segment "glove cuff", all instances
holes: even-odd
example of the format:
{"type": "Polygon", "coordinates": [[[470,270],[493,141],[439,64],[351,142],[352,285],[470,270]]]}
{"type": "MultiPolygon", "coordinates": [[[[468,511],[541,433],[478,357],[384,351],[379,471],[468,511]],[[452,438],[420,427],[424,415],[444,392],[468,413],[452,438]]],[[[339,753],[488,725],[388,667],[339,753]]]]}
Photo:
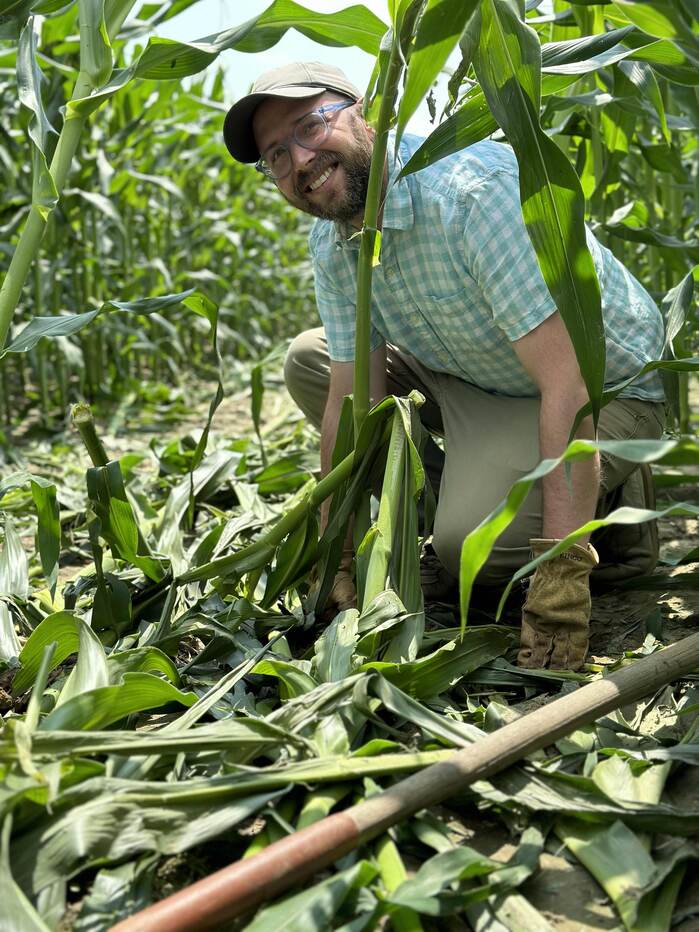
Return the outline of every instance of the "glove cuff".
{"type": "MultiPolygon", "coordinates": [[[[589,543],[584,546],[577,544],[573,544],[551,560],[568,560],[588,566],[591,570],[599,564],[599,557],[594,547],[589,543]]],[[[529,541],[533,557],[538,557],[560,542],[561,539],[550,539],[534,538],[529,541]]]]}

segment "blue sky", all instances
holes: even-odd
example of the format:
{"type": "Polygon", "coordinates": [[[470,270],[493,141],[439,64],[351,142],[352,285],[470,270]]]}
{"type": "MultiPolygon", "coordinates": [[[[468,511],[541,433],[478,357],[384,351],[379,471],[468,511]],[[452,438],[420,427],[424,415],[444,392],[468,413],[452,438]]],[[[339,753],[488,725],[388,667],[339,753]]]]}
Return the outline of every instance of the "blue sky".
{"type": "MultiPolygon", "coordinates": [[[[218,60],[226,71],[226,85],[231,103],[244,94],[260,72],[295,60],[318,60],[331,62],[344,70],[352,81],[363,91],[368,83],[373,65],[373,57],[357,48],[329,48],[318,44],[291,29],[279,43],[263,53],[251,54],[234,51],[224,52],[218,60]]],[[[157,35],[186,42],[191,42],[242,23],[260,13],[271,4],[271,0],[200,0],[186,11],[161,25],[157,31],[157,35]]],[[[298,0],[302,5],[321,12],[330,13],[350,5],[357,0],[298,0]]],[[[431,130],[427,108],[424,103],[409,125],[409,130],[426,136],[431,130]]],[[[387,0],[362,0],[381,20],[388,21],[387,0]]]]}

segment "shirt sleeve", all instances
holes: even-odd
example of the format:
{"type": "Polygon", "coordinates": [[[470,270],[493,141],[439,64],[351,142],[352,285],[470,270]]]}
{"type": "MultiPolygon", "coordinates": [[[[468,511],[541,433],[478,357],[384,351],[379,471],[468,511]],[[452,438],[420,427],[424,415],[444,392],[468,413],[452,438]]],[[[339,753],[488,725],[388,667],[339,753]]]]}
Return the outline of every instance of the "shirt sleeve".
{"type": "Polygon", "coordinates": [[[535,328],[555,312],[556,306],[541,273],[536,256],[522,217],[518,178],[515,171],[499,170],[490,174],[477,186],[469,191],[467,216],[464,234],[464,246],[467,265],[491,310],[494,321],[504,332],[510,341],[517,340],[535,328]]]}
{"type": "MultiPolygon", "coordinates": [[[[314,259],[315,292],[318,311],[325,330],[329,355],[331,360],[341,362],[350,362],[354,360],[355,348],[356,306],[354,297],[338,289],[337,284],[322,263],[314,259]]],[[[384,343],[384,338],[372,323],[370,338],[370,350],[375,350],[384,343]]]]}

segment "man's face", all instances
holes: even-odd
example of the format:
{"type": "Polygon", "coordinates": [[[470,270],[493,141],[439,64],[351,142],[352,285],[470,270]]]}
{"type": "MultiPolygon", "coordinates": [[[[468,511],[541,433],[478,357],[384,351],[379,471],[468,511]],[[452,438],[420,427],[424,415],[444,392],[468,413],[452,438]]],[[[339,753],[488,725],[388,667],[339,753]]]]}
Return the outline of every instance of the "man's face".
{"type": "Polygon", "coordinates": [[[299,119],[319,107],[340,101],[343,97],[325,91],[316,97],[295,100],[272,98],[265,100],[256,110],[253,119],[253,129],[260,152],[264,155],[272,145],[283,143],[289,148],[292,164],[291,173],[276,182],[280,191],[291,204],[305,212],[324,219],[361,223],[365,204],[372,150],[372,133],[357,112],[359,105],[327,114],[330,132],[325,141],[313,149],[305,149],[293,140],[294,129],[299,119]],[[317,187],[313,186],[329,170],[329,176],[317,187]]]}

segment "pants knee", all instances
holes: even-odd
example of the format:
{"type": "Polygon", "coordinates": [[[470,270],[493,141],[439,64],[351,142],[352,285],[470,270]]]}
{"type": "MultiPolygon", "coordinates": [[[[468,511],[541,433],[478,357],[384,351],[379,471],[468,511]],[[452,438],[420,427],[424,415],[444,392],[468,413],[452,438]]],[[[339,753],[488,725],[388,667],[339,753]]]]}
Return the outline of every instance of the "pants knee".
{"type": "Polygon", "coordinates": [[[287,390],[296,403],[313,424],[319,426],[325,405],[329,381],[329,368],[322,327],[303,332],[293,339],[286,354],[283,373],[287,390]]]}
{"type": "MultiPolygon", "coordinates": [[[[528,535],[523,536],[515,529],[509,529],[498,538],[486,561],[479,571],[475,583],[481,586],[505,586],[515,572],[530,560],[530,548],[528,535]]],[[[464,520],[460,522],[452,520],[439,519],[439,513],[435,525],[432,544],[436,554],[445,569],[456,578],[460,576],[461,553],[464,541],[471,530],[481,522],[464,520]]]]}

